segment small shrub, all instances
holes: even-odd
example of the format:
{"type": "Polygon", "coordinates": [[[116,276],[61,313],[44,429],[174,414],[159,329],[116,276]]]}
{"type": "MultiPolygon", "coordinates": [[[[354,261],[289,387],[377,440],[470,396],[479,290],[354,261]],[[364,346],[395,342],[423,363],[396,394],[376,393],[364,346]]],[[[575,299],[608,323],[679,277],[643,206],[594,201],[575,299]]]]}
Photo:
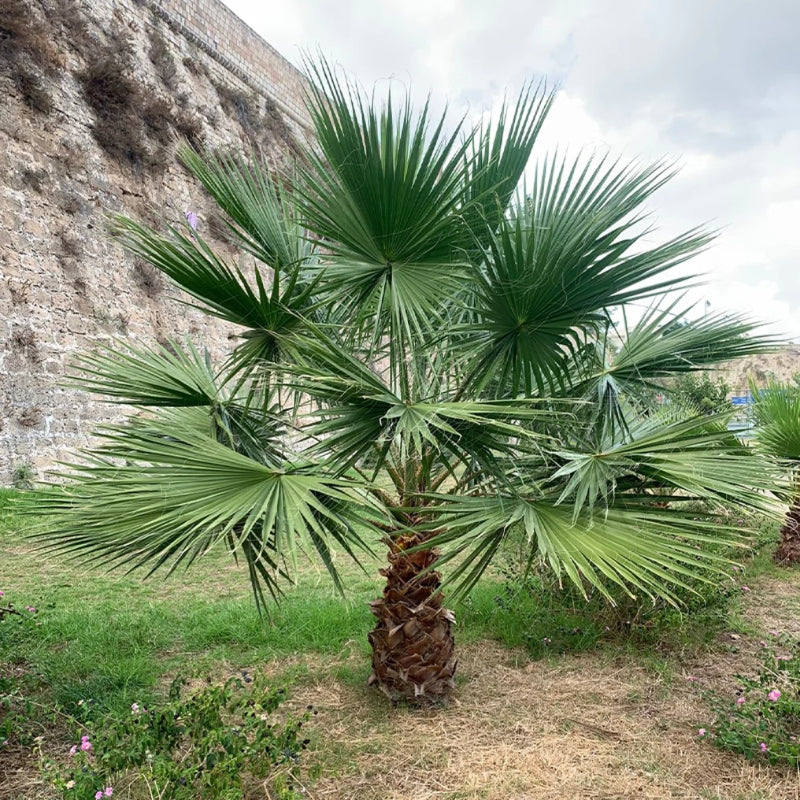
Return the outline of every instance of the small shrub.
{"type": "Polygon", "coordinates": [[[795,769],[800,768],[800,644],[786,635],[774,631],[761,644],[760,668],[754,677],[736,676],[736,696],[716,694],[709,695],[715,721],[698,731],[700,737],[709,739],[720,748],[741,754],[750,759],[786,764],[795,769]]]}
{"type": "Polygon", "coordinates": [[[63,255],[68,257],[77,258],[81,256],[83,250],[82,245],[80,240],[72,234],[63,230],[60,236],[61,251],[63,255]]]}
{"type": "Polygon", "coordinates": [[[201,151],[205,149],[205,140],[203,134],[203,127],[201,119],[196,115],[184,110],[184,111],[176,116],[175,123],[176,132],[191,145],[194,150],[201,151]]]}
{"type": "Polygon", "coordinates": [[[20,177],[23,185],[31,189],[40,195],[47,177],[47,172],[43,170],[26,167],[21,170],[20,177]]]}
{"type": "Polygon", "coordinates": [[[19,305],[27,303],[29,298],[29,294],[31,286],[30,281],[25,281],[15,282],[9,281],[7,285],[13,305],[19,305]]]}
{"type": "Polygon", "coordinates": [[[713,414],[730,408],[730,402],[727,397],[731,387],[721,378],[713,380],[706,374],[699,376],[692,374],[687,374],[676,379],[671,390],[671,395],[674,401],[705,414],[713,414]]]}
{"type": "Polygon", "coordinates": [[[182,62],[187,71],[194,76],[199,76],[202,72],[199,65],[197,61],[188,56],[183,58],[182,62]]]}
{"type": "Polygon", "coordinates": [[[44,416],[41,408],[36,406],[28,407],[23,409],[18,418],[19,424],[28,428],[34,428],[40,425],[44,416]]]}
{"type": "Polygon", "coordinates": [[[300,149],[295,138],[280,109],[272,98],[267,98],[265,102],[265,128],[275,139],[285,144],[296,154],[300,153],[300,149]]]}
{"type": "Polygon", "coordinates": [[[0,0],[0,65],[17,66],[25,59],[50,74],[54,74],[62,65],[62,61],[50,35],[49,25],[36,14],[27,0],[0,0]]]}
{"type": "Polygon", "coordinates": [[[11,338],[11,349],[22,354],[31,361],[36,362],[41,361],[41,354],[38,348],[38,339],[34,331],[29,327],[16,326],[12,331],[11,338]]]}
{"type": "Polygon", "coordinates": [[[49,114],[54,108],[52,97],[45,87],[42,78],[32,70],[18,64],[14,76],[14,83],[24,103],[32,110],[45,115],[49,114]]]}
{"type": "Polygon", "coordinates": [[[141,122],[135,118],[134,111],[139,94],[139,87],[129,76],[131,65],[129,46],[123,45],[117,48],[103,48],[98,51],[80,76],[85,99],[94,112],[96,118],[92,128],[93,137],[103,149],[116,160],[139,167],[149,159],[149,151],[143,137],[141,122]]]}
{"type": "Polygon", "coordinates": [[[115,331],[119,334],[123,335],[127,334],[130,321],[130,317],[123,312],[119,312],[112,317],[111,322],[115,331]]]}
{"type": "Polygon", "coordinates": [[[230,87],[221,83],[214,83],[216,90],[223,108],[228,114],[236,119],[247,136],[252,139],[256,137],[259,131],[259,119],[260,115],[258,107],[257,97],[254,92],[248,93],[230,87]]]}
{"type": "Polygon", "coordinates": [[[67,215],[76,216],[87,212],[87,206],[83,199],[78,195],[67,191],[62,191],[58,197],[58,203],[61,210],[67,215]]]}
{"type": "Polygon", "coordinates": [[[143,89],[135,78],[132,47],[127,37],[116,32],[107,46],[98,47],[80,76],[85,100],[94,112],[96,118],[91,130],[97,143],[115,160],[145,171],[158,169],[164,162],[163,154],[151,151],[150,138],[163,146],[169,141],[170,120],[168,103],[160,97],[153,97],[143,89]]]}
{"type": "Polygon", "coordinates": [[[164,290],[164,281],[161,272],[147,262],[137,258],[133,263],[134,279],[137,285],[144,293],[147,297],[154,298],[164,290]]]}
{"type": "Polygon", "coordinates": [[[14,488],[21,490],[32,490],[36,479],[36,471],[30,462],[23,462],[15,467],[12,471],[11,481],[14,488]]]}
{"type": "Polygon", "coordinates": [[[173,92],[177,85],[177,67],[170,50],[169,45],[157,29],[151,28],[149,33],[150,45],[148,56],[164,86],[173,92]]]}
{"type": "Polygon", "coordinates": [[[140,118],[144,125],[147,135],[163,147],[167,146],[172,141],[172,133],[171,128],[173,123],[171,103],[163,97],[156,96],[141,103],[140,112],[140,118]]]}
{"type": "MultiPolygon", "coordinates": [[[[138,170],[154,172],[161,170],[167,159],[166,149],[175,140],[175,131],[196,144],[200,138],[200,127],[186,111],[176,117],[170,100],[143,87],[135,80],[132,47],[126,37],[116,34],[107,46],[99,47],[80,76],[85,99],[95,113],[95,122],[92,129],[94,138],[107,153],[120,163],[126,163],[138,170]]],[[[165,68],[165,52],[158,45],[155,52],[150,54],[165,68]]]]}
{"type": "Polygon", "coordinates": [[[89,27],[78,3],[73,0],[44,0],[43,4],[47,19],[51,27],[61,29],[61,38],[66,39],[72,48],[85,57],[96,47],[96,40],[90,31],[89,27]]]}
{"type": "Polygon", "coordinates": [[[275,714],[284,699],[283,691],[269,688],[264,679],[258,675],[252,678],[244,671],[241,678],[230,679],[223,686],[211,685],[184,695],[185,680],[173,681],[166,702],[149,709],[134,703],[126,717],[95,716],[91,702],[80,706],[85,716],[69,753],[71,763],[66,768],[49,759],[41,758],[42,773],[64,798],[111,797],[115,786],[142,783],[151,796],[174,800],[242,798],[248,780],[269,780],[284,787],[276,796],[289,800],[298,796],[291,787],[291,770],[309,741],[301,739],[300,731],[309,711],[299,719],[275,720],[275,714]]]}
{"type": "Polygon", "coordinates": [[[48,24],[32,11],[30,5],[23,0],[0,0],[0,68],[10,76],[16,89],[24,103],[34,111],[44,114],[51,113],[54,101],[44,85],[44,75],[55,75],[61,64],[61,59],[53,43],[48,24]]]}

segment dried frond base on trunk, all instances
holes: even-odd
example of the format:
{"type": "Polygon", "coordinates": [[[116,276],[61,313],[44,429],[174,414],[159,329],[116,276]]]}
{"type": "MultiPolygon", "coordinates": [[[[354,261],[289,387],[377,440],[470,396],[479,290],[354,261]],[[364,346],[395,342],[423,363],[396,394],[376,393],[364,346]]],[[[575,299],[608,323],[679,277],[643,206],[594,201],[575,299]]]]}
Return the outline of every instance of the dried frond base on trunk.
{"type": "Polygon", "coordinates": [[[787,513],[784,523],[781,529],[781,540],[774,554],[774,559],[778,564],[791,565],[800,563],[800,499],[797,499],[787,513]]]}
{"type": "Polygon", "coordinates": [[[419,536],[403,536],[389,542],[388,567],[380,571],[387,579],[382,597],[370,604],[372,612],[377,617],[377,624],[368,637],[373,650],[373,671],[369,680],[393,701],[404,699],[417,704],[441,702],[449,698],[453,689],[456,664],[452,626],[455,620],[453,612],[443,607],[443,596],[439,589],[441,581],[439,573],[432,571],[425,572],[437,559],[436,551],[428,549],[407,553],[408,549],[423,542],[419,536]]]}

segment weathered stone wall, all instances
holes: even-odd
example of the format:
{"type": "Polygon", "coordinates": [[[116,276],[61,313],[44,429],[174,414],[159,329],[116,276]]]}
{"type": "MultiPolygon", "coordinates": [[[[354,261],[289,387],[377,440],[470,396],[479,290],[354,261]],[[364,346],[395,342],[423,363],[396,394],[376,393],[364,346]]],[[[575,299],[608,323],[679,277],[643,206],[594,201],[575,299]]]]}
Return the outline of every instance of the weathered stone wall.
{"type": "Polygon", "coordinates": [[[106,214],[119,211],[158,226],[183,223],[186,210],[198,213],[200,233],[213,239],[212,204],[174,157],[175,141],[182,134],[210,146],[259,149],[276,165],[289,156],[294,142],[308,136],[308,122],[302,106],[302,75],[217,0],[92,0],[0,0],[0,435],[0,485],[9,484],[31,469],[40,475],[56,461],[87,445],[96,424],[113,419],[119,411],[62,385],[72,355],[117,337],[132,342],[190,338],[221,356],[230,349],[232,328],[178,302],[179,293],[153,272],[125,254],[106,235],[106,214]],[[141,109],[136,117],[112,117],[98,135],[99,111],[87,101],[86,75],[101,53],[113,53],[120,47],[131,55],[120,81],[132,80],[141,109]],[[130,151],[130,128],[142,118],[142,149],[130,151]]]}

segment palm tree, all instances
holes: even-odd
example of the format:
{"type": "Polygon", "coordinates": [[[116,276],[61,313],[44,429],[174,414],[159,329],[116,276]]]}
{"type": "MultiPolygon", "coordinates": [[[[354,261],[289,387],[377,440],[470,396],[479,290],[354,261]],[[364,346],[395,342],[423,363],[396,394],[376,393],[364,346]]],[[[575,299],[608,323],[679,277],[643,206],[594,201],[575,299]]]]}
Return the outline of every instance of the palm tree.
{"type": "Polygon", "coordinates": [[[721,570],[727,562],[705,544],[740,539],[719,509],[726,504],[765,509],[770,474],[758,455],[740,447],[717,418],[648,414],[637,398],[658,380],[774,346],[739,318],[718,315],[676,326],[686,309],[656,304],[623,334],[618,310],[681,288],[686,280],[670,271],[709,244],[711,235],[696,229],[653,247],[642,206],[672,174],[667,165],[624,166],[604,158],[546,158],[529,174],[527,190],[517,189],[554,96],[543,85],[529,85],[489,123],[470,130],[390,97],[381,104],[323,62],[312,68],[308,100],[317,138],[292,175],[271,176],[260,161],[183,149],[180,157],[226,214],[231,237],[253,261],[252,273],[224,262],[189,225],[161,234],[124,217],[115,219],[115,233],[126,248],[166,274],[202,309],[241,328],[240,343],[221,366],[189,343],[147,349],[122,343],[81,358],[75,380],[81,388],[137,410],[126,422],[101,429],[102,443],[74,466],[63,489],[45,498],[51,545],[106,565],[155,569],[189,564],[220,541],[245,561],[260,610],[279,590],[301,548],[313,548],[340,586],[331,548],[357,556],[378,535],[388,548],[385,590],[373,604],[373,682],[391,698],[425,702],[449,695],[456,667],[452,612],[445,608],[439,566],[448,565],[447,585],[457,597],[470,590],[514,529],[525,532],[531,556],[582,587],[670,596],[669,587],[721,570]],[[701,521],[686,508],[699,500],[711,509],[701,521]]]}
{"type": "Polygon", "coordinates": [[[780,460],[791,477],[792,494],[790,504],[780,531],[781,539],[774,553],[774,560],[780,564],[791,565],[800,562],[800,488],[797,469],[800,464],[800,386],[770,380],[765,388],[759,389],[752,383],[750,389],[753,399],[753,420],[755,424],[755,444],[761,451],[780,460]]]}

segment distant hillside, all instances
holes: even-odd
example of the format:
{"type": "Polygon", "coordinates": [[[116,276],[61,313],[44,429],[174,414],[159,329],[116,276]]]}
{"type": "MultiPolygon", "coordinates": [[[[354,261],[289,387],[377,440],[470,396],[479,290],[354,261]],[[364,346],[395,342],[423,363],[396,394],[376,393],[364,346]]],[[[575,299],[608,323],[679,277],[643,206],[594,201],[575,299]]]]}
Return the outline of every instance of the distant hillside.
{"type": "Polygon", "coordinates": [[[771,378],[783,381],[790,381],[793,375],[800,372],[800,344],[792,344],[781,350],[771,354],[748,357],[722,365],[722,367],[713,374],[724,379],[735,393],[746,389],[750,378],[760,384],[771,378]]]}

